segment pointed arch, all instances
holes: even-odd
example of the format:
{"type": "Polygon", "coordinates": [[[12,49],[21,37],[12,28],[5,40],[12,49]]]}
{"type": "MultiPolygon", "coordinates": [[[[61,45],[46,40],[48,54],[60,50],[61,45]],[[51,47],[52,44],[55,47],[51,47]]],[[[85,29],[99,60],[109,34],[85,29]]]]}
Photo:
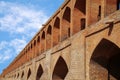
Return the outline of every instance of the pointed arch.
{"type": "Polygon", "coordinates": [[[61,41],[62,41],[68,38],[69,36],[70,38],[71,30],[70,24],[71,20],[71,9],[68,7],[66,7],[66,8],[63,15],[62,20],[62,25],[61,30],[62,28],[61,32],[62,36],[61,34],[61,41]]]}
{"type": "Polygon", "coordinates": [[[24,72],[23,70],[21,77],[22,79],[24,76],[24,72]]]}
{"type": "Polygon", "coordinates": [[[36,55],[38,56],[40,52],[40,36],[38,36],[37,39],[37,47],[36,50],[37,48],[36,55]]]}
{"type": "Polygon", "coordinates": [[[106,39],[102,39],[95,49],[91,57],[89,67],[89,72],[90,80],[97,79],[102,79],[104,78],[110,80],[114,78],[115,79],[119,80],[120,78],[120,72],[119,68],[120,66],[120,61],[119,63],[120,59],[120,49],[117,45],[110,41],[106,39]]]}
{"type": "Polygon", "coordinates": [[[36,57],[36,43],[37,45],[36,40],[34,40],[34,41],[33,45],[34,43],[33,50],[33,57],[36,57]]]}
{"type": "Polygon", "coordinates": [[[16,74],[15,73],[14,78],[16,78],[16,74]]]}
{"type": "Polygon", "coordinates": [[[33,43],[31,43],[31,47],[29,55],[30,55],[29,58],[30,61],[33,57],[33,43]]]}
{"type": "Polygon", "coordinates": [[[86,0],[76,0],[74,7],[73,16],[73,25],[74,23],[73,30],[73,34],[74,34],[80,31],[81,30],[85,29],[86,20],[85,15],[86,17],[86,0]]]}
{"type": "Polygon", "coordinates": [[[52,46],[52,28],[50,24],[47,29],[47,33],[46,40],[46,49],[50,49],[52,46]]]}
{"type": "Polygon", "coordinates": [[[31,74],[31,69],[29,68],[27,75],[27,80],[30,78],[31,74]]]}
{"type": "Polygon", "coordinates": [[[37,70],[36,80],[40,80],[41,77],[43,73],[43,69],[41,65],[42,64],[40,64],[37,70]]]}
{"type": "Polygon", "coordinates": [[[19,78],[19,74],[18,72],[17,78],[19,78]]]}
{"type": "Polygon", "coordinates": [[[60,56],[55,66],[52,77],[53,80],[58,80],[56,79],[64,80],[68,72],[68,68],[66,63],[62,57],[60,56]]]}
{"type": "Polygon", "coordinates": [[[40,41],[40,36],[38,36],[37,39],[37,43],[41,42],[40,41]]]}
{"type": "Polygon", "coordinates": [[[46,35],[45,37],[45,31],[42,32],[41,41],[41,52],[44,52],[45,50],[45,39],[46,35]]]}
{"type": "Polygon", "coordinates": [[[57,45],[59,43],[60,39],[60,18],[58,16],[55,20],[53,30],[53,46],[57,45]]]}

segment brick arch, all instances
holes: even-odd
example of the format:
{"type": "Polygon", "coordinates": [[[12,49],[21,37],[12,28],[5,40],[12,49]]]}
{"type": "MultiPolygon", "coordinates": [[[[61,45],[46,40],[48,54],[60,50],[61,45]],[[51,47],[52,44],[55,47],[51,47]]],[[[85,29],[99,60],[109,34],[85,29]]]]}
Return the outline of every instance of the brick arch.
{"type": "Polygon", "coordinates": [[[86,20],[85,16],[86,18],[86,0],[76,0],[75,5],[74,3],[73,17],[73,25],[74,23],[73,28],[73,34],[74,34],[80,31],[81,30],[85,29],[86,20]]]}
{"type": "Polygon", "coordinates": [[[27,51],[28,49],[27,54],[24,50],[24,54],[25,53],[27,57],[27,62],[29,59],[29,57],[30,53],[29,55],[30,51],[30,46],[28,46],[27,51]]]}
{"type": "Polygon", "coordinates": [[[60,56],[57,61],[53,71],[52,78],[52,80],[56,80],[61,79],[59,80],[64,80],[68,72],[68,68],[66,63],[64,59],[60,56]]]}
{"type": "Polygon", "coordinates": [[[70,38],[71,30],[70,24],[71,22],[71,9],[68,7],[67,6],[63,14],[62,19],[61,33],[62,34],[61,37],[61,41],[62,41],[68,38],[69,36],[70,38]]]}
{"type": "Polygon", "coordinates": [[[33,57],[36,57],[36,43],[37,45],[36,40],[34,40],[33,46],[34,44],[33,49],[33,57]]]}
{"type": "Polygon", "coordinates": [[[43,73],[43,69],[41,64],[40,64],[37,70],[36,79],[36,80],[40,80],[41,77],[43,73]]]}
{"type": "Polygon", "coordinates": [[[27,80],[29,80],[29,79],[31,75],[31,69],[29,68],[27,75],[27,80]]]}
{"type": "Polygon", "coordinates": [[[37,42],[36,53],[37,57],[40,53],[40,36],[37,37],[37,42]]]}
{"type": "Polygon", "coordinates": [[[119,69],[120,65],[120,61],[119,63],[120,59],[120,49],[117,45],[112,42],[108,40],[103,38],[99,43],[94,50],[90,59],[89,68],[89,76],[90,80],[99,79],[106,79],[104,80],[108,79],[106,80],[111,79],[109,80],[113,79],[117,79],[119,80],[120,78],[120,71],[119,69]]]}
{"type": "Polygon", "coordinates": [[[19,78],[19,72],[17,75],[17,78],[19,78]]]}
{"type": "Polygon", "coordinates": [[[22,71],[21,78],[25,77],[24,76],[24,71],[22,71]]]}
{"type": "Polygon", "coordinates": [[[45,50],[45,40],[46,34],[45,36],[45,31],[43,31],[41,37],[41,52],[44,52],[45,50]]]}
{"type": "Polygon", "coordinates": [[[16,74],[15,73],[14,78],[16,78],[16,74]]]}
{"type": "Polygon", "coordinates": [[[52,46],[52,26],[50,24],[47,29],[46,42],[46,48],[47,50],[51,48],[52,46]]]}
{"type": "Polygon", "coordinates": [[[53,28],[53,46],[57,45],[59,43],[60,39],[60,18],[58,16],[55,20],[53,28]]]}
{"type": "Polygon", "coordinates": [[[30,61],[33,57],[33,43],[31,43],[31,45],[29,55],[29,59],[30,61]]]}

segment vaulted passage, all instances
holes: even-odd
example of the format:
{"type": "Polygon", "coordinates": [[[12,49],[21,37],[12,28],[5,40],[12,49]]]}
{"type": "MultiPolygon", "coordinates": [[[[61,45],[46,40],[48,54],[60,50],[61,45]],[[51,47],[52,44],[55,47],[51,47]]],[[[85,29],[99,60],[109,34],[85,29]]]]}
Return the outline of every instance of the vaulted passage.
{"type": "Polygon", "coordinates": [[[40,80],[41,77],[43,73],[43,70],[41,65],[40,64],[37,71],[36,80],[40,80]]]}
{"type": "Polygon", "coordinates": [[[101,41],[95,49],[93,53],[91,58],[89,68],[90,66],[89,77],[90,75],[90,80],[120,80],[120,48],[118,47],[113,43],[105,39],[101,40],[101,41]]]}
{"type": "Polygon", "coordinates": [[[52,40],[52,26],[51,28],[50,24],[47,30],[46,43],[46,48],[47,50],[51,48],[52,46],[52,42],[51,44],[52,40]]]}
{"type": "Polygon", "coordinates": [[[57,62],[55,67],[54,70],[52,77],[53,80],[64,80],[68,72],[67,64],[66,63],[62,57],[60,57],[57,62]]]}
{"type": "Polygon", "coordinates": [[[38,36],[37,39],[37,57],[40,53],[40,36],[38,36]]]}
{"type": "Polygon", "coordinates": [[[45,31],[42,32],[41,43],[41,52],[44,52],[45,50],[45,31]]]}
{"type": "Polygon", "coordinates": [[[22,79],[24,76],[24,72],[23,70],[21,77],[22,79]]]}
{"type": "Polygon", "coordinates": [[[19,78],[19,74],[18,72],[17,78],[19,78]]]}
{"type": "Polygon", "coordinates": [[[67,6],[63,15],[62,23],[62,27],[61,30],[62,28],[61,32],[62,31],[61,35],[62,33],[61,37],[61,41],[62,41],[68,38],[69,37],[70,37],[71,30],[70,26],[71,18],[71,9],[68,7],[67,6]]]}
{"type": "Polygon", "coordinates": [[[57,45],[59,43],[60,39],[60,19],[57,17],[55,20],[54,26],[53,29],[53,46],[57,45]]]}
{"type": "Polygon", "coordinates": [[[73,29],[73,34],[74,34],[80,31],[81,30],[85,29],[86,17],[85,19],[86,11],[86,0],[76,0],[74,7],[73,21],[74,24],[73,29]]]}
{"type": "Polygon", "coordinates": [[[27,80],[30,78],[31,74],[31,69],[29,69],[27,76],[27,80]]]}
{"type": "Polygon", "coordinates": [[[36,52],[36,40],[34,40],[33,51],[33,57],[36,57],[37,53],[36,52]]]}

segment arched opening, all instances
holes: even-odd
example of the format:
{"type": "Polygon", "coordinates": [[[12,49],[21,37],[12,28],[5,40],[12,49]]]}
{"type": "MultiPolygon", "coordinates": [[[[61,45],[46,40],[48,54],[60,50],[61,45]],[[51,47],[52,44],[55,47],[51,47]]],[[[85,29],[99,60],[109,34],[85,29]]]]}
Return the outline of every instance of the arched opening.
{"type": "Polygon", "coordinates": [[[45,50],[45,32],[43,30],[42,34],[41,43],[41,52],[44,52],[45,50]]]}
{"type": "Polygon", "coordinates": [[[29,55],[30,51],[30,45],[28,48],[28,52],[26,53],[27,52],[23,52],[25,53],[27,57],[27,61],[29,61],[30,53],[29,55]]]}
{"type": "Polygon", "coordinates": [[[47,30],[46,43],[46,48],[47,50],[51,48],[52,44],[51,41],[52,43],[51,39],[52,41],[52,28],[49,24],[49,26],[47,30]]]}
{"type": "Polygon", "coordinates": [[[16,78],[16,74],[15,73],[14,78],[16,78]]]}
{"type": "Polygon", "coordinates": [[[30,61],[33,57],[33,44],[31,42],[31,47],[29,55],[30,55],[29,59],[30,61]]]}
{"type": "Polygon", "coordinates": [[[59,43],[60,39],[60,19],[57,17],[55,20],[54,26],[53,29],[53,46],[57,45],[59,43]]]}
{"type": "Polygon", "coordinates": [[[21,77],[22,79],[24,75],[24,71],[23,70],[21,77]]]}
{"type": "Polygon", "coordinates": [[[40,64],[37,71],[36,80],[40,80],[41,77],[43,73],[43,70],[41,65],[40,64]]]}
{"type": "Polygon", "coordinates": [[[62,27],[61,30],[62,28],[61,32],[62,36],[61,34],[61,41],[62,41],[68,38],[69,37],[71,36],[69,36],[71,31],[70,25],[71,19],[71,11],[69,7],[66,7],[65,11],[63,15],[62,23],[62,27]]]}
{"type": "Polygon", "coordinates": [[[73,34],[74,34],[80,31],[81,30],[85,29],[86,17],[85,19],[86,11],[86,0],[76,0],[74,7],[73,20],[73,25],[74,23],[73,28],[73,34]]]}
{"type": "Polygon", "coordinates": [[[120,5],[120,0],[106,0],[106,16],[114,12],[119,9],[120,9],[119,7],[120,5]]]}
{"type": "Polygon", "coordinates": [[[59,58],[55,66],[52,77],[53,80],[64,80],[68,72],[68,68],[66,63],[62,57],[59,57],[59,58]]]}
{"type": "Polygon", "coordinates": [[[40,51],[40,36],[38,36],[37,39],[37,57],[39,55],[40,51]]]}
{"type": "Polygon", "coordinates": [[[29,79],[31,75],[31,69],[28,70],[27,79],[29,79]]]}
{"type": "Polygon", "coordinates": [[[33,51],[33,57],[36,57],[36,40],[34,40],[34,44],[33,51]]]}
{"type": "Polygon", "coordinates": [[[18,72],[17,78],[19,78],[19,74],[18,72]]]}
{"type": "Polygon", "coordinates": [[[90,62],[90,66],[89,64],[90,69],[89,72],[90,80],[120,80],[120,68],[119,70],[120,66],[120,48],[113,43],[105,39],[102,39],[101,41],[95,49],[91,57],[90,62]]]}

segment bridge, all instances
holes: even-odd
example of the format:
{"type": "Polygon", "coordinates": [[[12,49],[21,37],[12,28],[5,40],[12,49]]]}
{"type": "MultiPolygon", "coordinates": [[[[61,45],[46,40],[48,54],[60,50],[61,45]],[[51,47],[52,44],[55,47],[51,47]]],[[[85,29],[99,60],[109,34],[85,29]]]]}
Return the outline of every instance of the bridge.
{"type": "Polygon", "coordinates": [[[119,8],[120,0],[66,0],[64,3],[56,12],[43,26],[43,27],[33,38],[19,54],[13,61],[3,72],[0,76],[2,80],[119,80],[120,78],[120,40],[120,12],[119,8]]]}

